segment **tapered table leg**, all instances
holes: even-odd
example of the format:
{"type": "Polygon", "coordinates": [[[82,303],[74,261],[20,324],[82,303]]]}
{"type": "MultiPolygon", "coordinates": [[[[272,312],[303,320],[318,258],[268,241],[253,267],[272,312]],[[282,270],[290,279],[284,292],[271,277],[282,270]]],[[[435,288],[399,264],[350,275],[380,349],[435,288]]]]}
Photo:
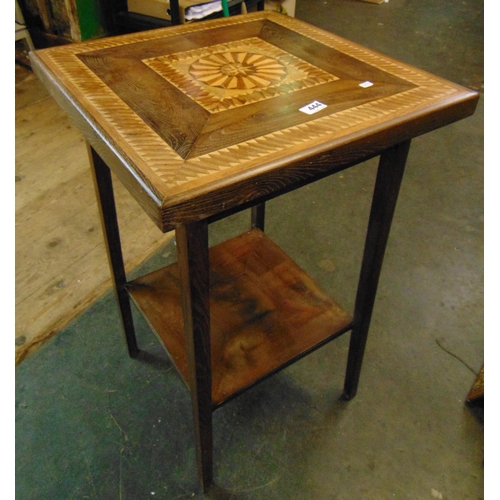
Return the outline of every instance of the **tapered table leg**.
{"type": "Polygon", "coordinates": [[[253,229],[257,228],[264,232],[265,216],[265,202],[260,204],[256,205],[251,208],[251,228],[253,229]]]}
{"type": "Polygon", "coordinates": [[[378,169],[368,227],[356,299],[354,314],[354,325],[351,335],[343,397],[350,400],[356,395],[367,338],[380,274],[393,216],[410,145],[410,141],[405,141],[385,151],[381,156],[378,169]]]}
{"type": "Polygon", "coordinates": [[[112,275],[114,287],[120,311],[122,323],[130,357],[136,357],[139,352],[134,327],[130,299],[125,289],[126,277],[120,239],[111,173],[108,167],[91,146],[87,142],[87,147],[93,175],[97,200],[99,208],[107,253],[112,275]]]}
{"type": "Polygon", "coordinates": [[[208,225],[202,221],[181,226],[176,229],[176,236],[182,287],[185,339],[189,370],[189,382],[193,413],[197,451],[197,463],[200,481],[205,492],[213,482],[213,446],[212,423],[212,399],[210,333],[209,284],[208,225]]]}

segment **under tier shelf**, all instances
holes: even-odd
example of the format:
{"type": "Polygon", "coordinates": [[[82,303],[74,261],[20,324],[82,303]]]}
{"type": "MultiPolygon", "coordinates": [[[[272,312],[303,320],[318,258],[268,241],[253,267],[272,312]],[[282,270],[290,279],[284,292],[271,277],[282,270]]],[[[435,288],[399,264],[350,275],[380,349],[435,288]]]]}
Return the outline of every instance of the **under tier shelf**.
{"type": "MultiPolygon", "coordinates": [[[[288,365],[319,346],[347,331],[352,327],[351,317],[337,303],[327,296],[303,270],[260,230],[256,229],[210,248],[210,306],[211,328],[212,398],[215,407],[270,374],[288,365]]],[[[188,381],[188,370],[185,346],[179,267],[176,263],[130,282],[126,287],[135,302],[159,337],[184,380],[188,381]]]]}

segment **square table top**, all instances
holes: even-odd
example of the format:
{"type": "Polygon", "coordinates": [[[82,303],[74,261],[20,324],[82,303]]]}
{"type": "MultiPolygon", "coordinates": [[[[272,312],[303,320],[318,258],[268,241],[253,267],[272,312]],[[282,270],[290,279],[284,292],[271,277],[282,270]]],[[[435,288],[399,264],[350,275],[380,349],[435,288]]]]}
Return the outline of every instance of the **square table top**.
{"type": "Polygon", "coordinates": [[[386,148],[472,114],[479,98],[477,93],[376,52],[286,15],[265,11],[38,50],[30,55],[34,70],[78,126],[90,144],[121,179],[161,229],[165,231],[187,221],[204,218],[285,190],[299,182],[303,183],[361,159],[378,154],[386,148]]]}

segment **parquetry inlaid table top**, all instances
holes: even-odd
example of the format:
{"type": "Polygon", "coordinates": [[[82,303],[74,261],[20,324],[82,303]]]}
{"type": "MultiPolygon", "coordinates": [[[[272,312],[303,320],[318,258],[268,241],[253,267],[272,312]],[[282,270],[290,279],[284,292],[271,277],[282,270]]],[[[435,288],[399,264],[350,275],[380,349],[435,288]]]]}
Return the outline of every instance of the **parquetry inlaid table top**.
{"type": "Polygon", "coordinates": [[[472,114],[477,100],[476,93],[397,61],[290,17],[271,12],[249,14],[45,49],[32,54],[33,67],[59,102],[73,117],[88,140],[125,184],[162,230],[170,230],[180,223],[207,217],[284,189],[299,178],[315,175],[322,169],[326,173],[333,164],[354,163],[356,159],[376,154],[392,145],[472,114]]]}

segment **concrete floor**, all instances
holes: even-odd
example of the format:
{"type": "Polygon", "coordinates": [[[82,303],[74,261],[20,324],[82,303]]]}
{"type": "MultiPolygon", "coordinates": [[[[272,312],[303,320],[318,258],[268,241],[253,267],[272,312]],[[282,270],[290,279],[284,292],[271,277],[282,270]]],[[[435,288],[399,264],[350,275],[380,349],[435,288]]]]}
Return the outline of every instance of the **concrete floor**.
{"type": "MultiPolygon", "coordinates": [[[[413,141],[383,268],[358,395],[352,402],[340,401],[349,336],[341,337],[222,407],[214,415],[215,487],[206,498],[227,499],[415,500],[426,499],[474,500],[483,498],[483,413],[469,409],[463,402],[484,361],[483,338],[483,96],[474,116],[413,141]]],[[[138,361],[127,358],[114,297],[109,292],[16,369],[16,498],[23,500],[117,499],[131,500],[204,498],[197,486],[189,396],[163,350],[139,314],[136,327],[144,354],[138,361]]],[[[344,0],[297,0],[296,17],[482,92],[483,64],[483,6],[481,2],[392,0],[380,5],[344,0]]],[[[374,160],[269,202],[266,232],[347,309],[352,308],[376,165],[374,160]]],[[[243,213],[210,226],[212,242],[221,241],[248,228],[249,213],[243,213]]],[[[172,242],[136,271],[135,275],[176,259],[172,242]]]]}

